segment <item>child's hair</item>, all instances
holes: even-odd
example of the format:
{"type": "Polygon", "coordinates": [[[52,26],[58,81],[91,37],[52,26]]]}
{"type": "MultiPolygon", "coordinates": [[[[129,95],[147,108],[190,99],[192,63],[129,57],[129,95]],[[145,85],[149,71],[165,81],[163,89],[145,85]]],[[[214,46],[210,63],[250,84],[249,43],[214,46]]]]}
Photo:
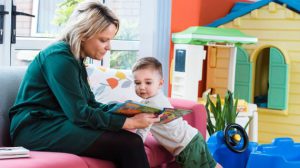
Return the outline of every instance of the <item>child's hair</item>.
{"type": "Polygon", "coordinates": [[[162,69],[162,65],[156,58],[152,57],[144,57],[140,59],[134,64],[134,65],[132,69],[132,72],[134,72],[138,70],[147,69],[152,69],[158,71],[161,77],[163,77],[162,69]]]}

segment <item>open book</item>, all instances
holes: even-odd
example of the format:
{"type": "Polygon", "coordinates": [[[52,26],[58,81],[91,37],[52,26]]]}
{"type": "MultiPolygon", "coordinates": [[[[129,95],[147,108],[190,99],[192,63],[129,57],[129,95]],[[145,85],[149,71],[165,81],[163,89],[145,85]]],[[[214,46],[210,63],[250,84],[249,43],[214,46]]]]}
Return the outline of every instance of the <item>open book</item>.
{"type": "Polygon", "coordinates": [[[193,111],[191,110],[180,109],[170,108],[166,108],[160,109],[160,108],[147,105],[129,100],[128,100],[124,103],[122,103],[116,106],[113,110],[114,113],[120,114],[128,116],[134,116],[135,114],[142,113],[153,113],[157,115],[161,115],[160,118],[160,123],[167,123],[173,120],[191,112],[193,111]]]}
{"type": "Polygon", "coordinates": [[[0,147],[0,159],[17,158],[23,157],[27,157],[31,156],[29,154],[30,151],[27,149],[23,147],[0,147]]]}

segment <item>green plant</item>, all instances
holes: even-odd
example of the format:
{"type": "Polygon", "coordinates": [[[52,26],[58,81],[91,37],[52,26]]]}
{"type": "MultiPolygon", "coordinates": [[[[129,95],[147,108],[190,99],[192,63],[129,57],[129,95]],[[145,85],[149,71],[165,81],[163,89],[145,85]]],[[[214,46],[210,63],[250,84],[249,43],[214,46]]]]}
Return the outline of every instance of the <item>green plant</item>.
{"type": "MultiPolygon", "coordinates": [[[[221,99],[218,93],[217,96],[215,103],[211,100],[210,95],[207,95],[206,107],[207,115],[207,130],[209,134],[210,135],[211,135],[216,132],[222,130],[224,130],[227,125],[231,123],[235,123],[238,115],[237,109],[238,99],[234,99],[233,97],[233,93],[232,92],[228,90],[226,93],[224,100],[224,104],[222,105],[221,99]],[[215,122],[213,123],[211,116],[211,114],[213,115],[215,122]]],[[[246,129],[249,124],[251,120],[250,119],[246,125],[245,125],[244,129],[246,129]]]]}
{"type": "Polygon", "coordinates": [[[58,4],[58,9],[56,10],[56,14],[54,19],[53,22],[55,25],[60,26],[64,25],[67,21],[72,13],[74,9],[79,2],[84,1],[82,0],[66,0],[58,4]]]}
{"type": "Polygon", "coordinates": [[[111,52],[110,61],[110,68],[119,69],[131,69],[132,65],[136,62],[137,56],[137,52],[135,51],[113,51],[111,52]]]}

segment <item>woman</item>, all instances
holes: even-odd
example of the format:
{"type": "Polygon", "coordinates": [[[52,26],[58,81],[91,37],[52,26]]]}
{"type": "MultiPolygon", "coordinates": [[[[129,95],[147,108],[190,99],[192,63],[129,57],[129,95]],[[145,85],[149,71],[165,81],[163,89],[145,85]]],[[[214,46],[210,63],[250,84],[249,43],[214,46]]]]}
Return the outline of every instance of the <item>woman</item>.
{"type": "Polygon", "coordinates": [[[153,115],[147,114],[142,114],[129,118],[111,113],[110,110],[115,105],[107,105],[96,102],[88,84],[86,70],[83,62],[85,58],[89,57],[93,59],[101,60],[110,48],[110,42],[117,32],[119,26],[119,22],[115,15],[106,7],[102,5],[98,0],[93,1],[87,1],[80,3],[71,16],[68,23],[59,40],[40,52],[29,66],[21,85],[14,105],[10,110],[11,127],[10,132],[12,141],[15,146],[23,146],[32,150],[64,152],[93,157],[113,161],[117,167],[149,167],[142,140],[138,135],[125,130],[126,129],[144,128],[155,122],[160,120],[153,115]]]}

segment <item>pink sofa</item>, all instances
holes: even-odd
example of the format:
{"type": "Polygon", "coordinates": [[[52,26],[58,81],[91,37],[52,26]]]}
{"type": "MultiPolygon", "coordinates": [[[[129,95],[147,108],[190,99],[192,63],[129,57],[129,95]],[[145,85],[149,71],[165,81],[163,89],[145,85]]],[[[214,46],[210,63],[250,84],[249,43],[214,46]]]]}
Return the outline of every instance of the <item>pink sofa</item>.
{"type": "MultiPolygon", "coordinates": [[[[0,160],[0,168],[115,168],[114,164],[111,162],[87,157],[83,157],[72,154],[64,153],[50,152],[30,151],[31,158],[26,158],[10,159],[0,160]]],[[[9,133],[9,122],[7,114],[9,108],[13,103],[21,80],[24,73],[24,68],[9,67],[5,68],[1,67],[0,70],[0,118],[0,146],[10,146],[9,133]]],[[[194,111],[184,117],[189,123],[195,127],[205,136],[206,132],[206,112],[204,106],[192,101],[176,99],[170,99],[173,106],[177,108],[190,109],[194,111]]],[[[177,167],[171,154],[166,151],[163,147],[159,145],[151,135],[149,135],[146,140],[145,144],[145,148],[148,158],[151,167],[177,167]]]]}

